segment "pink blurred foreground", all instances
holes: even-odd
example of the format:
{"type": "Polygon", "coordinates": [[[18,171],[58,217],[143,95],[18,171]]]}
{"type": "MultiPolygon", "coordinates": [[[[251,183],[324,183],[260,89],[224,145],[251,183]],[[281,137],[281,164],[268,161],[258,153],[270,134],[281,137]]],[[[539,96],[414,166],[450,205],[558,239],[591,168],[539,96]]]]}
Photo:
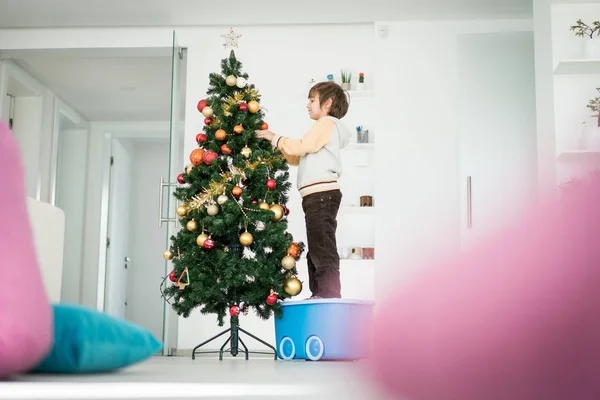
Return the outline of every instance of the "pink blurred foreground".
{"type": "Polygon", "coordinates": [[[393,394],[415,400],[573,400],[600,399],[600,380],[597,375],[600,370],[600,176],[593,173],[589,179],[569,189],[567,194],[558,201],[533,210],[529,217],[500,232],[495,237],[455,260],[441,262],[383,304],[375,324],[376,343],[374,357],[375,375],[393,394]]]}

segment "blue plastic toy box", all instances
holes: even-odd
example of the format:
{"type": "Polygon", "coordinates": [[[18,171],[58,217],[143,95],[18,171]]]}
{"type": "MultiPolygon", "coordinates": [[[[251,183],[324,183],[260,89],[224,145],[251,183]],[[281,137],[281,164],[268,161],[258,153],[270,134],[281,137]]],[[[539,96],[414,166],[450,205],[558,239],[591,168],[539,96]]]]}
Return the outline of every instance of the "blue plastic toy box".
{"type": "Polygon", "coordinates": [[[368,354],[371,341],[371,332],[374,303],[370,301],[342,299],[318,299],[299,301],[285,301],[281,303],[283,316],[275,319],[276,346],[278,355],[282,360],[302,359],[315,361],[320,360],[356,360],[366,358],[368,354]]]}

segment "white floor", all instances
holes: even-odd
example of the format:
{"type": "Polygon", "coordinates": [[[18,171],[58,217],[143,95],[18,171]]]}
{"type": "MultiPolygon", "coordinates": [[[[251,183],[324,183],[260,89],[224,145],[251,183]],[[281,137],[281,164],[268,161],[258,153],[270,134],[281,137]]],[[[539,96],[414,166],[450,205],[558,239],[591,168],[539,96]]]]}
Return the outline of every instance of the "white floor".
{"type": "Polygon", "coordinates": [[[342,362],[275,361],[271,358],[251,357],[248,361],[230,356],[221,361],[215,355],[202,357],[192,361],[190,357],[155,357],[145,362],[112,374],[90,375],[28,375],[17,378],[11,382],[0,383],[0,399],[194,399],[254,399],[277,398],[289,400],[310,399],[347,399],[390,400],[369,376],[368,361],[342,362]]]}

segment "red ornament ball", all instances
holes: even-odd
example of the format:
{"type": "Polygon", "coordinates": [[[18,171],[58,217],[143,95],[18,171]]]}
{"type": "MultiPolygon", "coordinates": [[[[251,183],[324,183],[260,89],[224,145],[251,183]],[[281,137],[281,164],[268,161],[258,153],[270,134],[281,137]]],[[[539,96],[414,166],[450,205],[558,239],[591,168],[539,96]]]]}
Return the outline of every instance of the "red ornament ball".
{"type": "Polygon", "coordinates": [[[203,112],[201,111],[208,105],[206,100],[202,99],[204,100],[200,100],[197,105],[197,108],[199,112],[203,112]]]}
{"type": "Polygon", "coordinates": [[[209,238],[208,238],[204,240],[204,245],[203,245],[205,249],[212,249],[214,247],[215,243],[213,239],[209,238]]]}
{"type": "Polygon", "coordinates": [[[177,278],[175,270],[172,270],[169,275],[169,278],[171,282],[176,282],[177,280],[177,278]]]}
{"type": "Polygon", "coordinates": [[[282,206],[284,210],[284,215],[287,216],[290,214],[290,210],[287,206],[283,205],[285,206],[282,206]]]}
{"type": "Polygon", "coordinates": [[[209,151],[205,151],[203,155],[203,160],[204,164],[209,165],[211,165],[214,160],[218,158],[218,157],[217,153],[211,150],[207,150],[209,151]]]}
{"type": "Polygon", "coordinates": [[[239,110],[242,111],[247,111],[248,109],[248,105],[245,103],[240,103],[238,107],[239,110]]]}
{"type": "Polygon", "coordinates": [[[267,297],[266,302],[269,305],[274,305],[277,301],[277,295],[273,294],[271,294],[267,297]]]}
{"type": "Polygon", "coordinates": [[[204,119],[204,123],[205,125],[209,125],[213,122],[212,118],[211,118],[208,117],[204,119]]]}
{"type": "Polygon", "coordinates": [[[177,179],[180,184],[184,184],[185,182],[184,178],[182,173],[178,175],[177,179]]]}
{"type": "Polygon", "coordinates": [[[257,204],[258,203],[257,200],[252,200],[251,204],[257,204]]]}
{"type": "Polygon", "coordinates": [[[276,185],[276,184],[275,180],[271,179],[268,179],[266,183],[267,188],[270,190],[271,190],[275,189],[276,185]]]}
{"type": "Polygon", "coordinates": [[[267,130],[269,127],[268,123],[264,122],[263,122],[260,127],[260,130],[267,130]]]}
{"type": "Polygon", "coordinates": [[[231,154],[232,152],[232,150],[228,147],[227,143],[226,143],[222,145],[220,149],[221,149],[222,154],[227,155],[231,154]]]}
{"type": "Polygon", "coordinates": [[[198,133],[196,136],[196,141],[199,145],[200,144],[207,141],[207,138],[206,134],[202,133],[198,133]]]}
{"type": "Polygon", "coordinates": [[[231,316],[237,317],[240,313],[240,309],[239,306],[235,305],[233,306],[231,306],[229,311],[231,316]]]}

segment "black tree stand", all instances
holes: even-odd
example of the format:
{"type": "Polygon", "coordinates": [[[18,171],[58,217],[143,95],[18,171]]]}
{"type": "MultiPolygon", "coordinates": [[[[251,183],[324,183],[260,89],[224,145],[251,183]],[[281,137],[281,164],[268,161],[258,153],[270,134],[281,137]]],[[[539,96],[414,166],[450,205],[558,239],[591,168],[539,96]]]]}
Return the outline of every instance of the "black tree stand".
{"type": "Polygon", "coordinates": [[[219,360],[223,360],[223,353],[229,351],[234,358],[239,354],[239,346],[238,341],[243,347],[246,361],[249,359],[249,353],[274,355],[274,360],[278,359],[277,353],[275,348],[269,344],[245,330],[239,326],[239,317],[235,316],[231,316],[230,323],[230,328],[220,333],[195,347],[192,353],[192,358],[194,361],[196,353],[197,354],[219,353],[219,360]],[[272,350],[272,352],[265,352],[249,351],[245,344],[239,336],[240,331],[245,334],[263,344],[272,350]],[[219,351],[196,351],[201,347],[229,332],[230,333],[229,337],[221,347],[219,351]],[[225,350],[225,346],[230,342],[230,348],[225,350]]]}

